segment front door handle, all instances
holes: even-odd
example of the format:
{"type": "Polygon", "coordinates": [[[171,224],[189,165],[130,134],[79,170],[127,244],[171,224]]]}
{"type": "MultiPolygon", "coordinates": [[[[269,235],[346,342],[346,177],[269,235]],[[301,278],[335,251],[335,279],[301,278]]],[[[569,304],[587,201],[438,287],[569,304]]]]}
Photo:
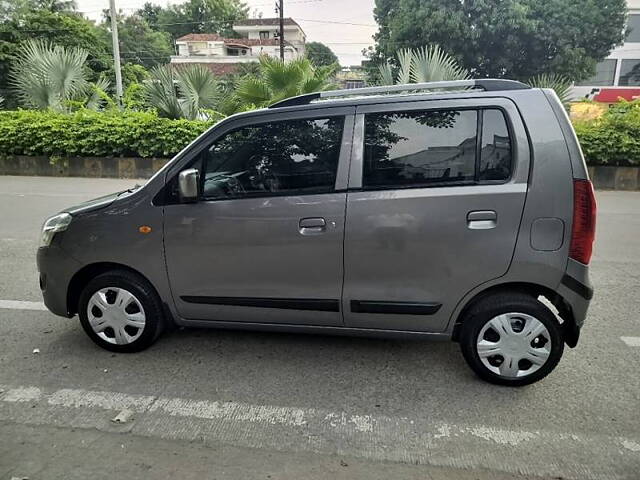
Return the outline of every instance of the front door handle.
{"type": "Polygon", "coordinates": [[[497,213],[492,210],[480,210],[469,212],[467,216],[467,224],[469,229],[491,229],[497,227],[497,213]]]}
{"type": "Polygon", "coordinates": [[[312,217],[308,218],[304,218],[300,219],[299,224],[299,232],[303,235],[311,235],[323,233],[326,231],[326,222],[324,218],[320,217],[312,217]]]}

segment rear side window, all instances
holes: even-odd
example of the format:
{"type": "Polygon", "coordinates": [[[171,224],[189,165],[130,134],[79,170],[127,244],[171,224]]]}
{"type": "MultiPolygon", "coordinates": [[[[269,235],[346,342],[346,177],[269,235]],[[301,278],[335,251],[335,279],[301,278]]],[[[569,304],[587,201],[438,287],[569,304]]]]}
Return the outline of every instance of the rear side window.
{"type": "Polygon", "coordinates": [[[482,139],[478,177],[479,181],[506,181],[511,175],[512,161],[511,142],[504,114],[500,110],[494,109],[488,109],[483,111],[482,125],[482,139]]]}
{"type": "Polygon", "coordinates": [[[204,153],[203,197],[207,199],[223,199],[278,195],[292,195],[326,193],[334,190],[344,123],[344,117],[284,121],[241,128],[225,135],[213,143],[204,153]]]}
{"type": "Polygon", "coordinates": [[[402,188],[473,184],[484,181],[504,181],[510,177],[511,161],[511,146],[505,119],[501,111],[496,109],[481,110],[453,110],[396,112],[369,114],[365,115],[365,140],[363,174],[363,188],[402,188]],[[483,121],[486,117],[487,121],[486,129],[483,121]],[[478,138],[479,130],[483,136],[478,138]]]}

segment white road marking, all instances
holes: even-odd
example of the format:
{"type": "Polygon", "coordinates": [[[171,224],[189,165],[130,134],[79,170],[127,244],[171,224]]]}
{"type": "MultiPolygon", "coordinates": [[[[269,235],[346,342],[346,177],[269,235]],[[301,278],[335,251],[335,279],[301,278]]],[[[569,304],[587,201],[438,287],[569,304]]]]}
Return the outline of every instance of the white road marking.
{"type": "Polygon", "coordinates": [[[429,415],[408,417],[348,413],[323,409],[251,404],[231,401],[199,400],[161,396],[78,389],[53,390],[36,386],[14,386],[0,385],[0,419],[34,425],[53,425],[71,428],[86,428],[108,431],[125,426],[127,432],[141,436],[204,442],[219,442],[256,448],[268,448],[283,451],[309,451],[328,454],[353,456],[379,460],[460,468],[484,468],[532,476],[561,476],[568,479],[591,480],[631,479],[627,474],[640,459],[640,438],[548,431],[530,431],[500,428],[488,425],[459,425],[430,422],[429,415]],[[122,425],[115,425],[113,416],[126,410],[129,420],[122,425]],[[569,460],[566,451],[576,452],[569,460]]]}
{"type": "Polygon", "coordinates": [[[43,302],[24,301],[12,300],[0,300],[0,309],[30,310],[46,311],[47,309],[43,302]]]}
{"type": "Polygon", "coordinates": [[[498,444],[515,446],[521,443],[535,438],[537,434],[532,432],[520,431],[514,431],[478,426],[479,427],[474,427],[470,430],[472,434],[483,439],[492,441],[498,444]]]}
{"type": "Polygon", "coordinates": [[[630,336],[624,336],[620,337],[623,342],[629,346],[634,347],[640,347],[640,337],[630,336]]]}
{"type": "Polygon", "coordinates": [[[633,452],[640,452],[640,443],[637,443],[632,441],[626,440],[622,440],[621,442],[623,447],[633,452]]]}
{"type": "Polygon", "coordinates": [[[90,199],[96,196],[90,193],[39,193],[31,192],[27,193],[13,192],[4,192],[0,194],[4,196],[33,197],[43,197],[66,198],[85,198],[90,199]]]}

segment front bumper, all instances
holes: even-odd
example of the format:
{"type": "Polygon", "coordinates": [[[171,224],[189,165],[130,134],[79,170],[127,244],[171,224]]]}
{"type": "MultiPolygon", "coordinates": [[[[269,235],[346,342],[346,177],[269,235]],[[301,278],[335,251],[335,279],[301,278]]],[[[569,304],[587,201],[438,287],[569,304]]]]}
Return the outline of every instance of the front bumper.
{"type": "Polygon", "coordinates": [[[68,288],[73,275],[81,269],[81,264],[56,245],[54,240],[50,246],[46,247],[39,247],[37,254],[37,265],[39,273],[39,279],[40,287],[46,307],[53,313],[60,316],[70,317],[67,301],[68,288]]]}

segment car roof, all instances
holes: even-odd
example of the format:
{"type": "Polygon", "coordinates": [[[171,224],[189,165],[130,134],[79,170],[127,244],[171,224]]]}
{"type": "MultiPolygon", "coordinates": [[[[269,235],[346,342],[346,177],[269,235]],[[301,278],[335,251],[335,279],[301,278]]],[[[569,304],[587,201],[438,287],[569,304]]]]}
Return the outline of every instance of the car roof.
{"type": "Polygon", "coordinates": [[[360,88],[312,93],[289,98],[265,108],[233,115],[232,118],[260,116],[268,114],[307,111],[323,108],[338,107],[351,107],[375,104],[383,104],[403,102],[415,102],[423,100],[430,100],[464,98],[510,97],[515,93],[531,92],[539,89],[534,89],[527,85],[516,81],[499,79],[481,79],[477,80],[449,81],[360,88]]]}

